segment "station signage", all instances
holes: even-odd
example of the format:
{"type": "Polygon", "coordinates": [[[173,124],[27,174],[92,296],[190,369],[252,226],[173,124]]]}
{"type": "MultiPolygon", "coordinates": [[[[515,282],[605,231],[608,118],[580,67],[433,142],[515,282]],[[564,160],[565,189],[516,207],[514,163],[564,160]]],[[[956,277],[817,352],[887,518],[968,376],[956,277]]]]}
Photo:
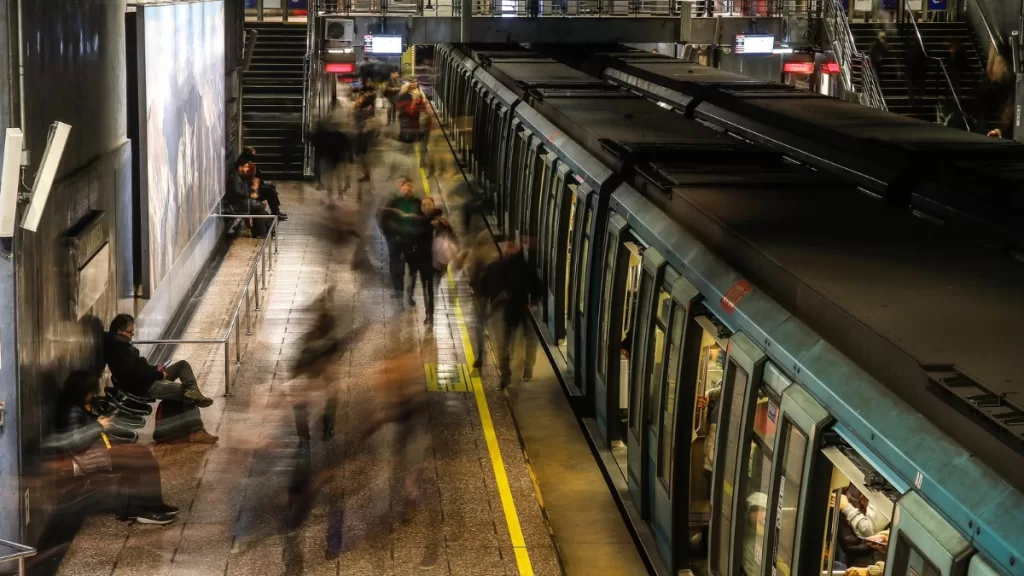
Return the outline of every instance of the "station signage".
{"type": "Polygon", "coordinates": [[[774,35],[766,34],[736,34],[735,45],[734,50],[736,54],[772,54],[774,49],[774,35]]]}

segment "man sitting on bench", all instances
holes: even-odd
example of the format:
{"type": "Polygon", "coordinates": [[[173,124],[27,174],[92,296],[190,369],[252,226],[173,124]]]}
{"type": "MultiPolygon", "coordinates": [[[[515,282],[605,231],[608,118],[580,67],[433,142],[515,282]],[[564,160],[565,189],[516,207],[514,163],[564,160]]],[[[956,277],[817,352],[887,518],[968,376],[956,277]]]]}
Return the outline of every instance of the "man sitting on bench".
{"type": "MultiPolygon", "coordinates": [[[[134,317],[127,314],[119,314],[112,320],[107,336],[105,355],[116,388],[124,392],[140,397],[192,403],[203,408],[212,406],[213,400],[203,395],[198,387],[196,379],[191,367],[187,361],[180,361],[168,366],[152,366],[140,353],[132,343],[135,333],[134,317]]],[[[214,443],[218,441],[218,437],[211,435],[202,428],[188,434],[188,441],[194,443],[214,443]]]]}

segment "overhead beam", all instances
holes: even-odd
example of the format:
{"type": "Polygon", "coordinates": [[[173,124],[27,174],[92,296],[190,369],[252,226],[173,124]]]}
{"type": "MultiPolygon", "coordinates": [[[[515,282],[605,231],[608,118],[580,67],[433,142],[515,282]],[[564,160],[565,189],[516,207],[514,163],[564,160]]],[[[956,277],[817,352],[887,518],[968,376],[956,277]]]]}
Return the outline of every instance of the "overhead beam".
{"type": "Polygon", "coordinates": [[[476,17],[463,19],[458,17],[426,17],[404,16],[364,17],[355,16],[357,36],[365,34],[400,34],[411,44],[428,44],[468,42],[481,43],[658,43],[678,42],[680,36],[680,21],[678,17],[616,17],[518,18],[476,17]]]}

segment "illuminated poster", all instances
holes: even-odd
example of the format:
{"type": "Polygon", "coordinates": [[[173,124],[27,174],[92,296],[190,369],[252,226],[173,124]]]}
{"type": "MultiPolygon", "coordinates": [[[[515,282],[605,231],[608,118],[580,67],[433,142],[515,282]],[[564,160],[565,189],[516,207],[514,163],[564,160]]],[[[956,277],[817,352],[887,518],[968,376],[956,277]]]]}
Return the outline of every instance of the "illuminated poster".
{"type": "Polygon", "coordinates": [[[138,12],[140,199],[143,255],[144,271],[137,281],[148,294],[155,290],[219,202],[226,182],[224,111],[225,107],[224,20],[222,0],[162,5],[139,5],[138,12]]]}

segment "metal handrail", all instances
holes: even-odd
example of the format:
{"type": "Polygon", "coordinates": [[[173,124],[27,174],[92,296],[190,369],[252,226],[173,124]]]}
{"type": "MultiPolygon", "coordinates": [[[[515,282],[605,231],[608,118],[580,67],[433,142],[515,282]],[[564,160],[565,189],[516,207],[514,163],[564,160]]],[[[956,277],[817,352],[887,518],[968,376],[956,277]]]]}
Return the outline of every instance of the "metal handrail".
{"type": "Polygon", "coordinates": [[[989,22],[981,1],[970,2],[968,5],[973,4],[979,15],[982,21],[982,23],[989,37],[991,43],[997,47],[997,50],[1001,45],[1001,44],[989,22]]]}
{"type": "Polygon", "coordinates": [[[917,25],[915,13],[909,9],[905,10],[907,18],[913,27],[918,43],[926,59],[937,61],[951,95],[960,113],[966,130],[970,132],[970,125],[968,122],[966,114],[962,106],[959,98],[953,86],[944,63],[941,58],[929,56],[919,29],[917,25]]]}
{"type": "MultiPolygon", "coordinates": [[[[270,240],[274,242],[274,255],[279,252],[279,244],[276,235],[278,220],[277,215],[215,215],[215,217],[228,219],[247,218],[272,219],[270,228],[260,247],[259,254],[252,264],[244,282],[245,287],[232,314],[228,329],[222,337],[217,339],[161,339],[134,341],[135,345],[188,344],[222,344],[224,348],[224,356],[225,396],[230,396],[230,339],[232,328],[235,332],[236,364],[241,364],[240,325],[238,321],[243,300],[246,305],[247,336],[252,336],[252,318],[249,285],[255,278],[254,289],[255,309],[258,313],[261,309],[260,298],[260,283],[262,278],[262,288],[266,290],[266,279],[268,267],[268,260],[266,256],[266,249],[270,240]],[[257,264],[262,264],[262,276],[258,272],[257,264]]],[[[269,259],[269,270],[273,271],[273,259],[269,259]]]]}
{"type": "Polygon", "coordinates": [[[870,59],[857,50],[855,40],[849,25],[845,10],[839,0],[825,0],[823,14],[824,23],[832,48],[833,52],[840,67],[840,75],[844,88],[848,93],[853,94],[857,92],[852,78],[852,67],[854,59],[862,60],[861,72],[863,93],[865,97],[865,104],[870,107],[882,110],[887,109],[880,85],[870,64],[870,59]]]}
{"type": "Polygon", "coordinates": [[[16,551],[8,554],[0,555],[0,564],[16,560],[18,564],[18,576],[25,576],[25,559],[37,554],[37,550],[32,547],[0,539],[0,546],[10,548],[16,551]]]}

